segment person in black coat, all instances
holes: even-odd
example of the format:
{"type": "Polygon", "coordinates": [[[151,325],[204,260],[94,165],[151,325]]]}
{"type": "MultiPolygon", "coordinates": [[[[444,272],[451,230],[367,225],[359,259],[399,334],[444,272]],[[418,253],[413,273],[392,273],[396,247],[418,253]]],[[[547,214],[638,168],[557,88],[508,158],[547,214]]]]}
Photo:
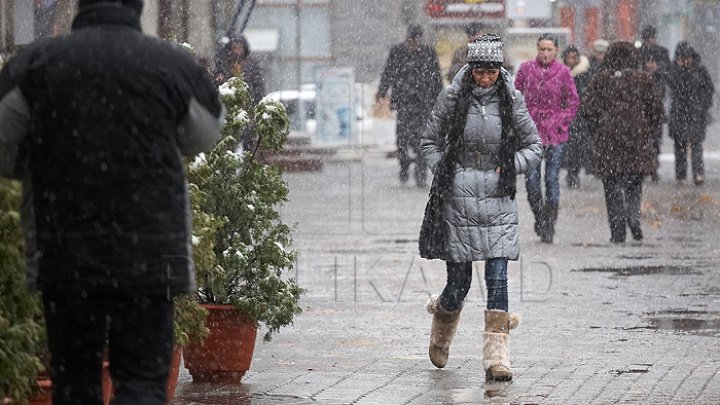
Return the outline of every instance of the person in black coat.
{"type": "MultiPolygon", "coordinates": [[[[250,54],[250,46],[245,36],[241,36],[237,38],[231,38],[219,53],[216,63],[216,69],[213,77],[213,81],[217,86],[229,80],[230,78],[242,75],[243,79],[247,85],[253,105],[257,105],[266,94],[263,70],[260,65],[250,54]]],[[[257,144],[254,126],[250,125],[242,130],[240,136],[244,150],[252,150],[257,144]]]]}
{"type": "Polygon", "coordinates": [[[223,110],[217,92],[206,70],[183,48],[143,34],[139,26],[143,0],[82,0],[70,34],[35,41],[10,59],[0,74],[0,176],[20,179],[23,184],[22,222],[26,241],[28,283],[42,292],[55,404],[102,404],[101,371],[104,351],[108,349],[116,404],[164,404],[173,343],[173,296],[194,291],[189,200],[183,158],[210,149],[218,139],[223,110]]]}
{"type": "MultiPolygon", "coordinates": [[[[567,169],[566,181],[568,188],[580,188],[581,185],[579,173],[581,168],[585,168],[586,172],[591,172],[592,141],[587,133],[587,126],[582,116],[579,112],[573,120],[569,130],[569,137],[564,158],[563,166],[567,169]]],[[[565,49],[562,54],[563,63],[570,68],[581,105],[585,89],[591,77],[589,72],[590,64],[588,58],[580,54],[579,50],[573,45],[569,45],[565,49]]]]}
{"type": "Polygon", "coordinates": [[[239,37],[229,39],[227,43],[220,52],[216,65],[215,73],[213,79],[216,85],[219,85],[233,77],[242,74],[245,81],[248,86],[253,103],[256,104],[266,95],[266,92],[263,69],[260,65],[251,55],[249,43],[244,35],[239,37]]]}
{"type": "Polygon", "coordinates": [[[709,108],[713,105],[714,86],[711,78],[706,68],[702,65],[700,56],[688,42],[682,41],[676,46],[675,57],[675,63],[669,71],[668,80],[672,99],[669,127],[669,136],[674,140],[676,179],[680,185],[687,177],[687,158],[688,146],[691,151],[691,164],[694,183],[701,186],[704,182],[703,142],[705,138],[709,108]]]}
{"type": "MultiPolygon", "coordinates": [[[[649,73],[656,84],[661,93],[661,96],[664,100],[666,92],[666,80],[668,72],[671,67],[668,50],[664,47],[657,44],[656,39],[657,32],[654,26],[649,25],[644,27],[641,33],[642,43],[640,50],[641,59],[643,70],[649,73]]],[[[659,157],[662,140],[662,125],[656,129],[653,140],[653,145],[656,156],[656,163],[659,167],[659,157]]],[[[660,179],[656,170],[651,176],[652,181],[656,183],[660,179]]]]}
{"type": "Polygon", "coordinates": [[[428,117],[435,100],[442,88],[441,74],[436,52],[429,46],[422,43],[423,29],[417,25],[410,25],[407,31],[407,39],[402,43],[395,45],[391,49],[382,74],[376,98],[379,102],[391,90],[390,106],[397,111],[396,122],[396,140],[400,165],[400,181],[404,183],[408,180],[408,173],[411,162],[415,162],[415,178],[417,186],[426,187],[427,165],[420,149],[420,139],[426,123],[421,117],[428,117]],[[409,154],[412,150],[414,157],[409,154]]]}

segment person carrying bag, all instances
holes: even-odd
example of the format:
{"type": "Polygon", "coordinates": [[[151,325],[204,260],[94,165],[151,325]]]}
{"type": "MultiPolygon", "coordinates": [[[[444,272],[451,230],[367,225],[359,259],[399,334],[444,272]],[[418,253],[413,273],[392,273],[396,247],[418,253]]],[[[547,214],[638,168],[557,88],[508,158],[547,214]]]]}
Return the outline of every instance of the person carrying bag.
{"type": "Polygon", "coordinates": [[[485,279],[488,291],[488,297],[483,344],[484,366],[488,380],[512,380],[509,358],[509,331],[518,325],[520,316],[508,313],[507,262],[519,258],[517,204],[515,199],[517,175],[540,163],[541,141],[521,95],[514,89],[509,73],[501,67],[504,60],[503,43],[497,35],[486,34],[468,44],[467,64],[460,70],[451,83],[438,97],[422,138],[422,149],[435,176],[420,236],[420,253],[423,258],[445,260],[447,267],[447,283],[441,295],[432,295],[425,308],[433,315],[430,337],[429,354],[431,362],[440,369],[447,364],[450,344],[458,325],[463,304],[471,284],[472,261],[485,261],[485,279]]]}

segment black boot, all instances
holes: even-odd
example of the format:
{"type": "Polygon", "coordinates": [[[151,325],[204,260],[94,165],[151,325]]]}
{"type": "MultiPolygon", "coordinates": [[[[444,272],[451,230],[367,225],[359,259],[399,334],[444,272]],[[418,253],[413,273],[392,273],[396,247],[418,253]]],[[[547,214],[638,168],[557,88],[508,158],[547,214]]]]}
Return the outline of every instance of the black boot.
{"type": "Polygon", "coordinates": [[[573,188],[577,189],[580,188],[581,184],[580,185],[579,169],[575,170],[576,169],[568,169],[566,177],[567,187],[569,188],[573,188]]]}
{"type": "Polygon", "coordinates": [[[554,229],[557,218],[558,210],[558,206],[551,206],[549,205],[545,207],[545,225],[542,230],[541,238],[541,242],[546,243],[553,243],[554,233],[554,229]]]}
{"type": "Polygon", "coordinates": [[[531,206],[531,209],[534,215],[535,220],[534,227],[535,232],[538,236],[542,237],[544,233],[544,229],[546,228],[546,217],[545,208],[543,204],[537,206],[531,206]]]}

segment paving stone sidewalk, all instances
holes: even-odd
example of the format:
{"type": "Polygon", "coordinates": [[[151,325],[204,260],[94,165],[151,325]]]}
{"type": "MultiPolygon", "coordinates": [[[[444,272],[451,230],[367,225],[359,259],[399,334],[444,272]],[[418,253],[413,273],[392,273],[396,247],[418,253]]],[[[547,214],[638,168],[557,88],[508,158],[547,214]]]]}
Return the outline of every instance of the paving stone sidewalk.
{"type": "Polygon", "coordinates": [[[294,242],[301,255],[296,267],[296,278],[307,291],[302,301],[303,313],[268,344],[258,340],[251,369],[239,385],[195,385],[183,368],[174,404],[618,404],[720,404],[720,226],[720,160],[709,159],[705,186],[675,185],[671,162],[663,162],[660,184],[645,184],[643,203],[644,241],[616,245],[610,244],[601,182],[585,176],[580,191],[563,188],[556,240],[552,245],[540,244],[532,229],[532,220],[524,191],[517,195],[521,216],[521,260],[509,265],[510,310],[524,316],[521,326],[511,334],[512,357],[515,379],[510,383],[485,383],[482,362],[483,297],[482,262],[478,266],[446,369],[435,369],[426,357],[431,317],[423,309],[429,293],[439,293],[444,284],[444,263],[420,259],[417,253],[417,236],[428,191],[397,181],[397,162],[369,149],[358,159],[329,163],[322,172],[286,174],[291,190],[290,201],[281,211],[286,221],[299,223],[294,242]]]}

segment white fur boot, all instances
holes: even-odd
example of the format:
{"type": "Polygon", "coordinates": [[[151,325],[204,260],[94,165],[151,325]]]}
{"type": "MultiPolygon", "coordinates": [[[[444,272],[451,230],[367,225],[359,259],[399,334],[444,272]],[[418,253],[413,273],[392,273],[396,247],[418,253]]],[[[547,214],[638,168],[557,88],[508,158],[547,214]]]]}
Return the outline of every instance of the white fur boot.
{"type": "Polygon", "coordinates": [[[427,311],[433,315],[431,329],[429,351],[429,356],[431,361],[436,367],[441,368],[446,366],[449,355],[449,347],[456,332],[460,317],[461,308],[454,311],[447,311],[439,304],[437,295],[432,295],[426,305],[427,311]]]}
{"type": "Polygon", "coordinates": [[[520,322],[520,316],[499,310],[485,310],[485,331],[483,334],[483,361],[487,380],[504,381],[508,381],[512,380],[513,375],[511,370],[510,361],[509,331],[516,328],[520,322]]]}

